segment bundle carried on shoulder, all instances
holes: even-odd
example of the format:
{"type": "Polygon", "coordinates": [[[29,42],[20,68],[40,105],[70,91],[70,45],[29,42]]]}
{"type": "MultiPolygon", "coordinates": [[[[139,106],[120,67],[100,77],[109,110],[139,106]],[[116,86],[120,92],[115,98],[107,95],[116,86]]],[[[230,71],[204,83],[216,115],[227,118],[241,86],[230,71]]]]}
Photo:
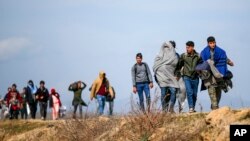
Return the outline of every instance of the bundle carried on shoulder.
{"type": "Polygon", "coordinates": [[[70,86],[68,87],[72,88],[70,89],[74,91],[78,89],[78,82],[73,82],[75,83],[70,84],[70,86]]]}

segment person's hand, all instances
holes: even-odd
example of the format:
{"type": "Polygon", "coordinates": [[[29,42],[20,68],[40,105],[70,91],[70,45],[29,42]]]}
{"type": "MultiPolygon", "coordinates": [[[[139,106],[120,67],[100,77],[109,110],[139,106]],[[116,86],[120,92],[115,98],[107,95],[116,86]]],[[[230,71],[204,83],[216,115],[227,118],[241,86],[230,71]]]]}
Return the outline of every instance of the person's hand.
{"type": "Polygon", "coordinates": [[[45,97],[41,96],[41,100],[42,99],[45,97]]]}
{"type": "Polygon", "coordinates": [[[153,87],[153,85],[152,81],[149,85],[149,86],[152,90],[153,87]]]}
{"type": "Polygon", "coordinates": [[[137,88],[135,87],[133,87],[133,93],[136,94],[137,92],[137,88]]]}
{"type": "Polygon", "coordinates": [[[228,62],[228,65],[233,66],[234,66],[234,64],[230,59],[228,62]]]}
{"type": "Polygon", "coordinates": [[[176,80],[179,81],[180,79],[180,77],[176,77],[176,80]]]}

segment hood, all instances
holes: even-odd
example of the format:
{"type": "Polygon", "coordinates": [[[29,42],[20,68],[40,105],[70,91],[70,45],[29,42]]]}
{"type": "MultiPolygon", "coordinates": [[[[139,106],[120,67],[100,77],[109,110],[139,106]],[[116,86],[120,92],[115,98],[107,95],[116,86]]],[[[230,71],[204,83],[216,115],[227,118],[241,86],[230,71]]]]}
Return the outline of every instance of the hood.
{"type": "Polygon", "coordinates": [[[103,80],[105,78],[106,74],[104,71],[100,71],[99,74],[99,78],[103,80]]]}

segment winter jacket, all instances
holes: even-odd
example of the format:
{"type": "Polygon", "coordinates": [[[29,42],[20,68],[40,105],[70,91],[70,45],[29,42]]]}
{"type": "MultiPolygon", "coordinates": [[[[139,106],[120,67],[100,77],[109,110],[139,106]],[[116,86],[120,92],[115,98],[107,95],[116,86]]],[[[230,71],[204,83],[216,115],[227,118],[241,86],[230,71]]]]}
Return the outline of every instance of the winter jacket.
{"type": "Polygon", "coordinates": [[[7,96],[7,105],[8,107],[11,103],[11,109],[15,110],[19,110],[21,105],[20,104],[22,103],[22,99],[18,91],[10,91],[7,96]]]}
{"type": "Polygon", "coordinates": [[[81,88],[78,88],[78,82],[74,82],[76,83],[71,84],[68,89],[69,91],[73,91],[74,93],[74,97],[72,103],[72,105],[76,105],[80,104],[84,106],[88,106],[87,105],[82,99],[81,94],[82,96],[82,92],[86,87],[87,85],[83,82],[80,83],[82,84],[81,88]],[[77,86],[74,86],[75,85],[77,86]]]}
{"type": "Polygon", "coordinates": [[[26,101],[30,104],[38,102],[37,101],[35,97],[35,95],[37,91],[36,92],[37,87],[33,85],[33,86],[28,85],[27,88],[27,93],[26,91],[27,96],[26,94],[26,101]]]}
{"type": "Polygon", "coordinates": [[[195,50],[193,55],[186,53],[184,53],[180,56],[176,70],[178,71],[178,75],[179,77],[181,73],[181,69],[183,68],[182,72],[182,76],[187,76],[193,78],[197,78],[198,76],[197,71],[196,73],[195,67],[196,67],[198,63],[202,61],[199,55],[195,50]]]}
{"type": "Polygon", "coordinates": [[[34,95],[36,95],[36,100],[40,102],[46,102],[46,104],[49,99],[49,93],[47,88],[42,88],[44,89],[40,88],[36,91],[38,92],[34,95]]]}
{"type": "Polygon", "coordinates": [[[99,75],[100,76],[96,79],[92,85],[90,96],[91,99],[96,98],[97,93],[99,90],[102,84],[103,83],[105,83],[106,87],[107,95],[109,92],[112,98],[114,95],[112,88],[108,80],[105,76],[105,73],[104,72],[100,72],[99,75]],[[106,81],[104,82],[102,81],[106,81]]]}
{"type": "Polygon", "coordinates": [[[59,100],[59,105],[61,108],[62,104],[60,99],[60,95],[56,92],[57,93],[51,93],[49,97],[49,106],[51,109],[54,105],[53,104],[53,100],[52,95],[56,96],[59,100]]]}

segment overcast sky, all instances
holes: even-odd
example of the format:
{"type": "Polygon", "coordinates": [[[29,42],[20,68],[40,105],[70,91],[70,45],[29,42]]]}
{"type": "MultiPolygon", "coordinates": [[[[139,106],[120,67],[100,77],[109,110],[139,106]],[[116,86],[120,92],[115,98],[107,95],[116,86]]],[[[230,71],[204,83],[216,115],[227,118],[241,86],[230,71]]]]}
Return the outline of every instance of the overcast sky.
{"type": "MultiPolygon", "coordinates": [[[[146,0],[82,0],[45,0],[41,1],[27,0],[0,0],[0,95],[5,95],[8,86],[15,82],[18,86],[19,92],[27,83],[31,78],[38,86],[40,80],[45,80],[46,85],[49,89],[54,88],[61,94],[62,100],[64,105],[70,106],[73,96],[73,94],[67,90],[69,84],[74,81],[79,80],[86,82],[89,87],[97,76],[100,70],[104,70],[117,93],[115,112],[122,113],[128,109],[132,90],[131,69],[135,62],[135,54],[141,52],[144,56],[144,61],[147,62],[152,70],[153,61],[161,46],[164,41],[175,40],[177,44],[177,52],[182,54],[185,50],[185,43],[189,40],[195,41],[195,49],[199,52],[207,45],[206,40],[208,36],[213,35],[217,41],[217,45],[224,49],[227,53],[228,57],[235,63],[235,67],[228,67],[234,74],[233,82],[234,88],[222,96],[221,106],[229,105],[233,108],[250,107],[249,90],[249,72],[250,66],[247,58],[250,50],[250,1],[246,0],[237,1],[233,0],[212,0],[208,1],[192,0],[187,1],[177,0],[173,1],[167,0],[158,0],[154,1],[146,0]]],[[[210,106],[210,100],[206,91],[198,93],[198,101],[202,106],[204,110],[209,110],[210,106]]],[[[85,101],[89,102],[89,92],[86,88],[83,93],[85,101]]],[[[89,104],[94,107],[95,101],[89,104]]],[[[154,97],[154,90],[152,90],[152,97],[154,97]]],[[[137,100],[137,95],[133,96],[137,100]]]]}

